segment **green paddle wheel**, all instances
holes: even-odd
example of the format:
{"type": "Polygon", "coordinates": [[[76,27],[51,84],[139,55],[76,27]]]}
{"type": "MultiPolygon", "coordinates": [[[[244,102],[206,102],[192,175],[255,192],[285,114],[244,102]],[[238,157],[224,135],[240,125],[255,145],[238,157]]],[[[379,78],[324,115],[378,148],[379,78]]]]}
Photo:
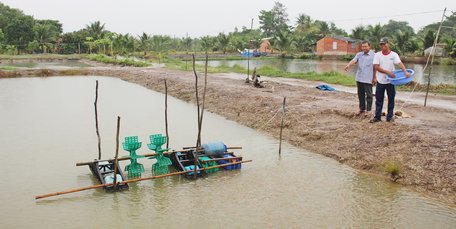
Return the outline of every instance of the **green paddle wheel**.
{"type": "Polygon", "coordinates": [[[136,161],[138,160],[136,159],[141,158],[145,156],[139,156],[136,154],[136,150],[140,148],[142,146],[142,142],[138,142],[138,137],[136,136],[131,136],[129,137],[125,137],[125,141],[122,145],[124,150],[129,151],[130,155],[130,164],[125,167],[125,171],[129,172],[128,173],[128,178],[132,178],[132,179],[141,177],[142,172],[144,172],[144,166],[136,161]]]}
{"type": "Polygon", "coordinates": [[[166,144],[167,137],[160,134],[156,134],[154,135],[150,135],[150,144],[148,144],[148,148],[151,150],[156,151],[154,152],[158,155],[154,156],[148,158],[151,159],[155,159],[158,161],[152,165],[152,173],[155,175],[161,175],[169,173],[169,169],[168,166],[172,164],[171,160],[163,155],[163,152],[170,150],[168,149],[162,149],[162,145],[166,144]]]}

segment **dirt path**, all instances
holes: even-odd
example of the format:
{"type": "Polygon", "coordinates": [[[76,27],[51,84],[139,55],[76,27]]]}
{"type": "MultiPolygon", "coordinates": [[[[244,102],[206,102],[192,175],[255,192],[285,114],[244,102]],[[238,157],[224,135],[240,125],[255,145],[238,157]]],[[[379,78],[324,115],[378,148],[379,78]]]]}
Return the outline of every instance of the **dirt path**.
{"type": "MultiPolygon", "coordinates": [[[[396,182],[414,187],[446,202],[456,204],[456,109],[443,109],[438,107],[425,107],[409,102],[402,109],[413,117],[397,119],[395,123],[382,123],[371,124],[368,117],[357,117],[353,115],[357,108],[357,98],[355,94],[345,91],[326,92],[315,89],[316,83],[303,80],[277,78],[269,81],[264,88],[259,89],[245,83],[245,76],[234,74],[209,74],[206,107],[210,111],[242,124],[261,131],[278,139],[280,126],[279,114],[271,122],[267,123],[279,110],[284,96],[287,97],[287,113],[284,132],[284,139],[294,145],[335,159],[352,167],[389,177],[385,164],[398,164],[400,175],[393,177],[396,182]]],[[[160,68],[104,67],[94,67],[77,71],[49,70],[45,75],[91,75],[114,76],[133,83],[139,84],[156,91],[165,92],[162,80],[166,77],[170,95],[188,102],[195,103],[194,92],[194,75],[190,72],[183,72],[160,68]]],[[[15,73],[0,71],[0,77],[13,77],[44,75],[39,70],[23,70],[15,73]]],[[[446,97],[443,99],[453,105],[456,101],[455,97],[446,97]]],[[[396,107],[402,107],[402,102],[398,101],[396,107]]]]}

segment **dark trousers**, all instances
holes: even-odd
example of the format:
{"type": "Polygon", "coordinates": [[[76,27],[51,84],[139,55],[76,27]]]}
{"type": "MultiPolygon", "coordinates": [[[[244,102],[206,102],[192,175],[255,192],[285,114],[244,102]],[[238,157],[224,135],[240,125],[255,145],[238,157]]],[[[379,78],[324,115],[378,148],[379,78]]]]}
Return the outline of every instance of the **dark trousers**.
{"type": "Polygon", "coordinates": [[[388,96],[388,106],[387,117],[386,115],[387,120],[391,120],[394,114],[394,102],[396,93],[395,86],[391,84],[385,84],[377,83],[376,88],[376,105],[375,118],[377,119],[381,119],[382,110],[383,106],[385,90],[388,96]]]}
{"type": "Polygon", "coordinates": [[[373,99],[372,88],[372,84],[364,83],[360,82],[356,82],[357,84],[357,90],[359,101],[359,107],[360,111],[371,111],[372,107],[373,99]],[[367,101],[367,105],[366,103],[367,101]]]}

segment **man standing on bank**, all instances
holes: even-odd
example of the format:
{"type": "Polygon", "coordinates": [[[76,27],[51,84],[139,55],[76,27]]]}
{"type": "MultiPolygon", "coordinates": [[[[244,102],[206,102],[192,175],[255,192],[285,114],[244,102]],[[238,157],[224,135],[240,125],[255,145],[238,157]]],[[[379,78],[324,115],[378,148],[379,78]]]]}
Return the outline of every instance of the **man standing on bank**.
{"type": "Polygon", "coordinates": [[[372,87],[376,82],[376,74],[373,67],[373,61],[375,53],[370,50],[370,43],[367,41],[362,41],[362,51],[356,54],[354,58],[345,67],[345,72],[353,65],[357,63],[358,67],[356,74],[357,91],[359,102],[359,110],[357,114],[358,116],[364,113],[366,116],[371,114],[372,105],[373,101],[372,87]]]}
{"type": "Polygon", "coordinates": [[[393,74],[395,64],[399,66],[404,72],[406,77],[412,76],[406,70],[405,66],[401,61],[398,54],[390,49],[389,45],[388,38],[384,37],[380,41],[381,50],[375,54],[373,62],[375,71],[377,72],[376,76],[377,80],[376,93],[376,103],[375,117],[370,121],[371,123],[380,122],[382,113],[384,99],[385,89],[388,97],[388,106],[386,118],[386,122],[390,122],[394,121],[393,117],[394,113],[394,101],[396,93],[395,86],[391,84],[389,80],[387,79],[387,75],[393,78],[397,77],[393,74]]]}

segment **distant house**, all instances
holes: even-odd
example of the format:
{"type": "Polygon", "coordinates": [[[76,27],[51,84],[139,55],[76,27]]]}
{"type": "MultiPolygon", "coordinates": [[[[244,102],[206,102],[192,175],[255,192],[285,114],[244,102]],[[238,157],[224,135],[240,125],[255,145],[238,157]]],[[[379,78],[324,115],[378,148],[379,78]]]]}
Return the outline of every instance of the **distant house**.
{"type": "MultiPolygon", "coordinates": [[[[445,48],[445,44],[438,43],[437,45],[436,43],[436,47],[433,53],[434,56],[442,57],[447,56],[447,54],[444,48],[445,48]]],[[[431,52],[433,48],[434,47],[430,47],[424,50],[425,57],[426,56],[428,56],[431,52]]]]}
{"type": "Polygon", "coordinates": [[[326,36],[317,42],[316,54],[322,56],[326,56],[354,54],[361,51],[361,41],[355,39],[339,36],[326,36]]]}
{"type": "Polygon", "coordinates": [[[261,40],[260,46],[258,50],[258,51],[262,53],[271,53],[271,45],[269,40],[272,38],[264,38],[262,39],[261,40]]]}

